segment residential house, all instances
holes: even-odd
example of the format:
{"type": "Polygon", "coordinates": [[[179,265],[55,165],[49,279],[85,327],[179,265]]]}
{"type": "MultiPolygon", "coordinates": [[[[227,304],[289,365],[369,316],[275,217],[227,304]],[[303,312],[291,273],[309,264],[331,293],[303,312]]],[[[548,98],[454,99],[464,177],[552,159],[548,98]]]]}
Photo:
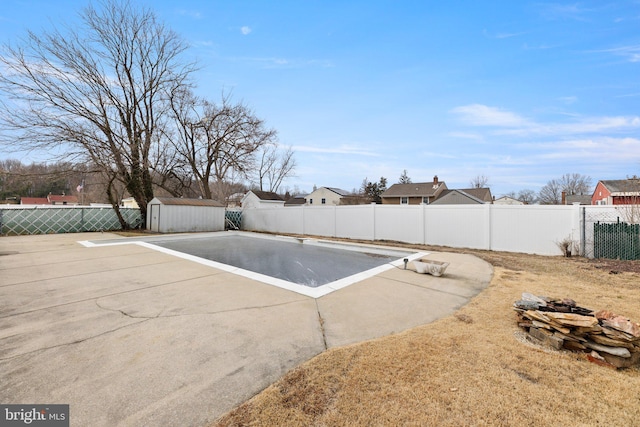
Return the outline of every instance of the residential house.
{"type": "Polygon", "coordinates": [[[297,206],[301,206],[306,205],[306,201],[305,196],[295,196],[290,198],[284,203],[285,208],[286,207],[297,206]]]}
{"type": "Polygon", "coordinates": [[[56,205],[75,206],[79,205],[77,196],[70,196],[63,194],[57,195],[50,194],[45,198],[22,197],[20,204],[23,205],[56,205]]]}
{"type": "Polygon", "coordinates": [[[347,191],[338,188],[330,187],[320,187],[305,197],[306,202],[308,205],[317,206],[327,205],[332,206],[340,205],[343,198],[348,197],[352,194],[347,191]]]}
{"type": "Polygon", "coordinates": [[[435,205],[468,204],[479,204],[492,203],[492,196],[489,188],[474,188],[472,189],[461,189],[443,190],[435,201],[431,203],[435,205]]]}
{"type": "Polygon", "coordinates": [[[20,204],[23,205],[50,205],[49,200],[45,197],[46,198],[26,197],[21,197],[20,200],[20,204]]]}
{"type": "Polygon", "coordinates": [[[591,205],[592,195],[569,195],[563,191],[561,195],[561,204],[566,205],[572,205],[576,204],[583,205],[591,205]]]}
{"type": "Polygon", "coordinates": [[[634,177],[632,178],[617,180],[602,180],[598,182],[591,198],[591,205],[617,205],[640,204],[640,178],[634,177]]]}
{"type": "Polygon", "coordinates": [[[448,190],[445,182],[440,182],[437,176],[434,176],[433,182],[398,184],[394,184],[381,194],[382,204],[397,204],[406,205],[429,204],[436,200],[444,190],[448,190]]]}
{"type": "Polygon", "coordinates": [[[245,209],[257,208],[261,208],[284,207],[285,201],[279,195],[274,192],[261,191],[257,190],[251,190],[245,194],[241,201],[242,208],[245,209]]]}
{"type": "Polygon", "coordinates": [[[122,207],[124,208],[128,208],[139,209],[138,203],[137,203],[133,197],[130,197],[122,199],[121,204],[122,207]]]}
{"type": "Polygon", "coordinates": [[[500,205],[524,205],[525,203],[517,199],[507,196],[503,196],[499,198],[498,198],[493,201],[493,204],[500,205]]]}

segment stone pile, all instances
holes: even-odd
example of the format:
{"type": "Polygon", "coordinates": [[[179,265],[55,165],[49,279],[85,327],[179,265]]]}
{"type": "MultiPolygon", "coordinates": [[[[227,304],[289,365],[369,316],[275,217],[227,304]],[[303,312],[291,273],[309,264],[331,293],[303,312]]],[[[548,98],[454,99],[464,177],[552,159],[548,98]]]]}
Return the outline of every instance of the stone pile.
{"type": "Polygon", "coordinates": [[[604,310],[598,312],[579,306],[571,299],[560,300],[536,296],[529,293],[522,293],[522,299],[514,303],[514,309],[517,313],[518,326],[526,331],[531,338],[541,344],[558,350],[562,349],[586,353],[589,360],[596,363],[617,368],[624,368],[640,364],[640,325],[623,316],[604,310]]]}

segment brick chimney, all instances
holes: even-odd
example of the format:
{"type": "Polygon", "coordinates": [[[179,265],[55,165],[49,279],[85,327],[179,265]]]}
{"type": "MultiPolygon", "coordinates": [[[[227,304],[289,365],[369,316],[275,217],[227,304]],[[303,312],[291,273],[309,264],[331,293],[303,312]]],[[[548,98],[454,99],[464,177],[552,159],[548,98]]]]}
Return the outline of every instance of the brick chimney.
{"type": "Polygon", "coordinates": [[[436,174],[433,179],[433,183],[436,184],[438,183],[438,177],[436,174]]]}
{"type": "Polygon", "coordinates": [[[564,191],[562,191],[561,196],[561,204],[564,205],[566,204],[566,192],[564,191]]]}

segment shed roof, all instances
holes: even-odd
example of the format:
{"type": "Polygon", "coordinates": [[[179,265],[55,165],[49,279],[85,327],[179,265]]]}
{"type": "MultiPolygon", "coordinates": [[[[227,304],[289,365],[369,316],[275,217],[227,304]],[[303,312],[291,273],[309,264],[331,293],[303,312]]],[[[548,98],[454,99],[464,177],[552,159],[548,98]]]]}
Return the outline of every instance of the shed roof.
{"type": "Polygon", "coordinates": [[[196,206],[224,207],[225,205],[215,200],[209,199],[180,198],[160,197],[156,197],[151,201],[156,200],[161,204],[166,205],[196,206]]]}
{"type": "Polygon", "coordinates": [[[251,192],[255,194],[260,200],[284,201],[281,196],[274,192],[263,191],[257,190],[251,190],[251,192]]]}

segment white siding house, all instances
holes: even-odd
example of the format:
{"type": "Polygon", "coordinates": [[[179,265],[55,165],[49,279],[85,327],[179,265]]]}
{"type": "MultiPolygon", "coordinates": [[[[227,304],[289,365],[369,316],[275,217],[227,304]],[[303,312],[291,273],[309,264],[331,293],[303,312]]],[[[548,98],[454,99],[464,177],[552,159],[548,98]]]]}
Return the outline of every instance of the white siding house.
{"type": "Polygon", "coordinates": [[[285,202],[280,196],[273,192],[260,191],[256,190],[251,190],[245,194],[241,201],[242,209],[263,208],[284,207],[285,202]]]}
{"type": "Polygon", "coordinates": [[[314,206],[320,206],[325,205],[332,206],[336,206],[341,204],[341,199],[346,196],[350,195],[350,193],[344,190],[338,188],[326,187],[320,187],[305,197],[306,204],[314,206]]]}
{"type": "Polygon", "coordinates": [[[213,200],[156,197],[150,201],[147,207],[147,228],[152,231],[162,233],[185,232],[223,231],[225,228],[225,208],[223,204],[213,200]]]}
{"type": "Polygon", "coordinates": [[[521,201],[516,199],[508,196],[502,196],[502,197],[495,199],[493,203],[497,205],[523,205],[525,204],[521,201]]]}

